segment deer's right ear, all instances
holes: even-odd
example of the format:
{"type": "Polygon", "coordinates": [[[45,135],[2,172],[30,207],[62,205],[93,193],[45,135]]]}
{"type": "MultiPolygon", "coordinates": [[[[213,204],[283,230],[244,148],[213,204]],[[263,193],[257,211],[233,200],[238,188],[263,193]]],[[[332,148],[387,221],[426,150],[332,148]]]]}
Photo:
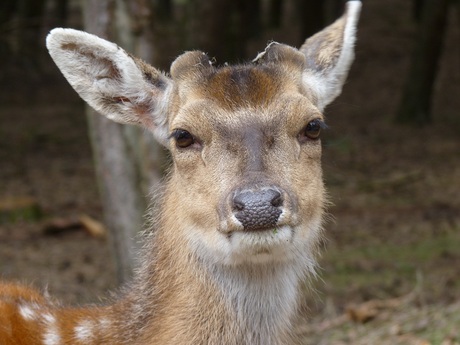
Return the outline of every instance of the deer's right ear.
{"type": "Polygon", "coordinates": [[[108,118],[119,123],[141,125],[151,131],[159,142],[166,146],[168,142],[167,116],[172,88],[172,81],[156,69],[140,60],[131,56],[115,44],[102,39],[94,35],[77,30],[57,28],[51,31],[47,38],[47,47],[54,61],[71,85],[84,100],[97,111],[108,118]]]}
{"type": "Polygon", "coordinates": [[[332,24],[310,38],[309,37],[299,50],[305,55],[306,61],[306,67],[304,77],[304,81],[307,87],[313,90],[316,96],[316,105],[321,111],[340,94],[352,62],[354,58],[354,46],[356,39],[356,29],[361,7],[361,2],[357,0],[351,0],[346,3],[346,9],[345,13],[342,17],[332,24]]]}

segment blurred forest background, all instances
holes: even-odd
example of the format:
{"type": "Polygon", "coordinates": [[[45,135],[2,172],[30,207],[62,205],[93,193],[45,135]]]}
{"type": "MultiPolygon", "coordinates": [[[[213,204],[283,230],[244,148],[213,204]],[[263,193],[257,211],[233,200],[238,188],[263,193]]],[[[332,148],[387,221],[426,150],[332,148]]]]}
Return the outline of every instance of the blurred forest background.
{"type": "MultiPolygon", "coordinates": [[[[185,50],[200,49],[216,59],[217,64],[245,62],[253,58],[272,40],[299,47],[307,37],[342,15],[344,0],[326,0],[1,0],[0,12],[0,277],[48,288],[52,295],[74,304],[98,301],[100,296],[128,279],[135,264],[136,235],[142,227],[150,186],[157,187],[169,162],[166,153],[142,130],[110,123],[87,109],[62,76],[46,52],[45,36],[53,27],[70,27],[87,31],[116,42],[127,50],[166,72],[176,56],[185,50]]],[[[330,129],[323,140],[325,179],[333,202],[319,279],[305,301],[308,308],[306,321],[298,327],[308,344],[460,344],[460,0],[364,0],[358,35],[356,59],[343,93],[325,112],[330,129]]]]}

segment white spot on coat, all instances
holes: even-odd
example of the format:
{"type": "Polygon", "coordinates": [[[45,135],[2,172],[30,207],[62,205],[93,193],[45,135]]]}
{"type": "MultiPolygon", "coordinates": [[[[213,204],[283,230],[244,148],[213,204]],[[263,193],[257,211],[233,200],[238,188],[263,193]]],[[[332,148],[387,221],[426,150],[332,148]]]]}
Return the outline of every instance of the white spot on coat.
{"type": "Polygon", "coordinates": [[[44,333],[43,340],[44,345],[60,345],[61,343],[61,338],[56,323],[56,318],[51,314],[47,313],[43,315],[43,318],[45,322],[45,326],[46,328],[44,333]]]}
{"type": "Polygon", "coordinates": [[[75,338],[79,341],[86,344],[89,340],[90,341],[93,336],[93,325],[91,321],[89,320],[85,320],[81,322],[74,328],[75,338]]]}
{"type": "Polygon", "coordinates": [[[20,305],[19,308],[19,312],[23,319],[27,321],[31,321],[37,318],[37,312],[29,305],[20,305]]]}

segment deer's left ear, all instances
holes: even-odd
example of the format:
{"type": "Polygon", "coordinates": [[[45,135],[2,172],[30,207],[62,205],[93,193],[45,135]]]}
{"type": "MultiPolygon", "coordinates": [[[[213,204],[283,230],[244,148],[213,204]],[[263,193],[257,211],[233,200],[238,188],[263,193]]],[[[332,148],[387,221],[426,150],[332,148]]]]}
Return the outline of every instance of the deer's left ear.
{"type": "Polygon", "coordinates": [[[306,86],[312,90],[316,96],[316,105],[321,111],[340,94],[352,62],[354,58],[354,46],[356,39],[356,29],[361,7],[361,2],[355,0],[346,2],[346,10],[344,15],[335,22],[310,38],[301,46],[300,51],[306,56],[306,68],[304,72],[303,80],[306,86]]]}

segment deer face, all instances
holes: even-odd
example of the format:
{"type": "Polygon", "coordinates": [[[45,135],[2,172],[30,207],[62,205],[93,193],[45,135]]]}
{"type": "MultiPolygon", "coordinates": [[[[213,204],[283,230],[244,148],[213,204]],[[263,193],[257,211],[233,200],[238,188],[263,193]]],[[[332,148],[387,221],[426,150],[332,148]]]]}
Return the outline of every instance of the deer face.
{"type": "Polygon", "coordinates": [[[211,66],[206,55],[197,51],[185,53],[172,64],[170,77],[128,54],[114,44],[89,34],[69,29],[54,29],[48,37],[47,45],[51,55],[65,76],[83,99],[103,115],[120,123],[138,124],[152,131],[157,140],[171,150],[174,164],[173,172],[168,181],[164,213],[172,234],[185,238],[192,250],[211,261],[232,265],[247,262],[288,261],[312,251],[319,237],[324,201],[320,161],[321,151],[319,135],[324,123],[322,111],[340,92],[352,60],[356,26],[360,8],[360,1],[348,1],[346,14],[333,24],[307,40],[299,50],[281,44],[271,44],[250,64],[217,68],[211,66]]]}
{"type": "Polygon", "coordinates": [[[205,55],[198,52],[186,53],[178,59],[172,67],[172,75],[176,85],[176,110],[172,112],[169,123],[174,169],[171,192],[177,195],[174,204],[185,212],[180,217],[190,226],[189,235],[192,241],[199,240],[208,250],[216,249],[212,256],[221,256],[223,260],[232,263],[248,260],[263,261],[267,259],[287,260],[297,241],[305,242],[305,236],[316,236],[319,230],[324,200],[320,161],[321,151],[319,135],[324,120],[322,115],[311,99],[302,82],[305,57],[295,49],[281,45],[271,45],[257,63],[240,66],[217,68],[210,66],[205,55]]]}

